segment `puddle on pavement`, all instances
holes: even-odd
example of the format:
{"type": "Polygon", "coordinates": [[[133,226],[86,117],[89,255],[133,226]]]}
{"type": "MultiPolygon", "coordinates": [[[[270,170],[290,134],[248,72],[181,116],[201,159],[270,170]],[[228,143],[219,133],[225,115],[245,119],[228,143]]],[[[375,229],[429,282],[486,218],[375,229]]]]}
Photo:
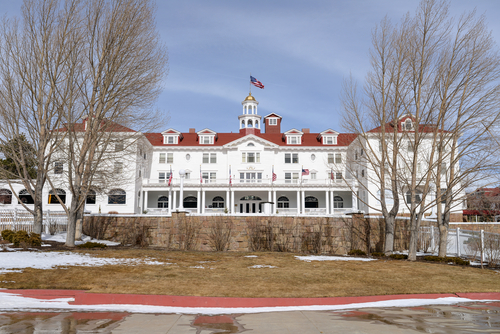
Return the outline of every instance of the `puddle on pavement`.
{"type": "Polygon", "coordinates": [[[100,312],[78,312],[68,313],[64,312],[60,313],[30,312],[17,312],[13,313],[0,313],[0,334],[9,333],[54,333],[75,334],[78,332],[90,330],[94,331],[97,330],[101,333],[110,333],[118,324],[118,322],[129,315],[128,313],[100,312]]]}
{"type": "Polygon", "coordinates": [[[416,330],[427,333],[454,333],[459,332],[496,333],[500,332],[500,303],[483,303],[479,304],[468,304],[448,306],[433,306],[406,308],[394,308],[368,309],[348,311],[334,312],[334,314],[348,321],[355,321],[364,320],[376,324],[378,323],[396,326],[400,328],[416,330]]]}
{"type": "Polygon", "coordinates": [[[206,316],[201,315],[196,317],[192,324],[197,330],[196,334],[206,333],[207,330],[211,334],[241,333],[245,329],[231,316],[226,315],[206,316]]]}

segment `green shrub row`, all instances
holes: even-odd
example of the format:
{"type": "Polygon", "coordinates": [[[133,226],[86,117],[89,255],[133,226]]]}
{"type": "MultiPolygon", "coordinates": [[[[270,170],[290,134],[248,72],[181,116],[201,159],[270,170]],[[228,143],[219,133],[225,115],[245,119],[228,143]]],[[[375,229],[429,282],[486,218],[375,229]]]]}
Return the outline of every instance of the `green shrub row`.
{"type": "Polygon", "coordinates": [[[365,256],[366,254],[367,253],[363,251],[358,249],[354,249],[350,251],[349,250],[348,255],[365,256]]]}
{"type": "Polygon", "coordinates": [[[408,255],[404,254],[392,254],[388,256],[391,257],[389,258],[401,260],[404,259],[408,259],[408,255]]]}
{"type": "Polygon", "coordinates": [[[28,233],[28,232],[22,230],[15,232],[11,230],[3,230],[1,233],[2,239],[13,243],[14,247],[18,247],[21,245],[28,247],[41,246],[41,236],[38,234],[32,232],[28,233]]]}
{"type": "Polygon", "coordinates": [[[450,262],[454,263],[458,265],[470,265],[470,261],[461,259],[462,258],[456,257],[446,257],[430,256],[426,256],[425,255],[424,260],[428,261],[437,262],[443,262],[450,263],[450,262]]]}

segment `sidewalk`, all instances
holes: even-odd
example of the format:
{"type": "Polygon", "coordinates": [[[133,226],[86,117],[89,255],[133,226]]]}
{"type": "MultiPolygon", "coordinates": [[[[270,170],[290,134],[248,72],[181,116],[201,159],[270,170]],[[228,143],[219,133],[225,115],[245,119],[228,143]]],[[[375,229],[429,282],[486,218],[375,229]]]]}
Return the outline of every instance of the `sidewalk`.
{"type": "Polygon", "coordinates": [[[438,294],[391,295],[377,296],[343,297],[309,298],[237,298],[157,295],[89,293],[83,290],[0,290],[0,310],[41,309],[57,309],[80,310],[123,311],[139,313],[200,313],[209,314],[250,313],[280,311],[315,310],[334,310],[373,307],[407,307],[429,305],[450,305],[460,303],[484,301],[500,301],[500,293],[472,293],[438,294]]]}

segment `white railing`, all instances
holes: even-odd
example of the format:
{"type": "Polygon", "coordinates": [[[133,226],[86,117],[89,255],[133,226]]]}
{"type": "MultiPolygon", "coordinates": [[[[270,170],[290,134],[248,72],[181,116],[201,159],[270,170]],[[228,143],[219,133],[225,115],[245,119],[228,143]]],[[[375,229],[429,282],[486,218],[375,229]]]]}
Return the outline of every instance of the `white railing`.
{"type": "Polygon", "coordinates": [[[298,209],[296,208],[277,208],[277,214],[282,215],[296,215],[298,211],[298,209]]]}
{"type": "MultiPolygon", "coordinates": [[[[500,263],[500,234],[496,233],[486,232],[483,230],[476,231],[458,229],[448,229],[447,248],[447,255],[452,256],[463,257],[477,260],[481,260],[481,256],[484,262],[489,262],[500,263]]],[[[437,227],[420,227],[419,239],[422,252],[437,253],[439,244],[439,231],[437,227]]]]}
{"type": "MultiPolygon", "coordinates": [[[[325,186],[329,185],[334,186],[341,186],[345,185],[345,180],[331,180],[330,178],[324,179],[289,179],[279,178],[274,181],[270,178],[254,179],[248,179],[232,178],[231,181],[232,186],[244,186],[249,184],[262,185],[299,185],[306,186],[321,185],[325,186]]],[[[208,179],[199,180],[200,178],[192,178],[188,179],[184,179],[184,185],[187,186],[212,185],[230,185],[230,180],[226,178],[208,179]]],[[[143,179],[143,185],[158,186],[168,186],[168,179],[143,179]]],[[[173,178],[170,186],[178,187],[180,184],[180,178],[173,178]]]]}
{"type": "MultiPolygon", "coordinates": [[[[34,219],[33,215],[28,211],[23,209],[13,209],[11,210],[0,210],[0,230],[9,229],[16,231],[19,230],[24,230],[28,232],[33,232],[34,219]]],[[[52,231],[65,231],[68,220],[67,215],[65,211],[52,211],[48,210],[43,212],[43,230],[46,234],[52,231]]]]}
{"type": "Polygon", "coordinates": [[[304,214],[307,215],[326,215],[326,208],[305,208],[304,210],[304,214]]]}

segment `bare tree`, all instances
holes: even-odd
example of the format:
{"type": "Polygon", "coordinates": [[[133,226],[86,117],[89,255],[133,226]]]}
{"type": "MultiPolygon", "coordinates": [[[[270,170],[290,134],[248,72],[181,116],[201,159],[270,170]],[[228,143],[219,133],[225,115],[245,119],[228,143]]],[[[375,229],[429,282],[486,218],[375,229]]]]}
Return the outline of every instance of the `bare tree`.
{"type": "Polygon", "coordinates": [[[81,23],[75,41],[80,51],[75,61],[82,70],[74,75],[78,92],[78,100],[65,105],[64,113],[66,140],[63,152],[68,163],[67,181],[72,196],[71,205],[67,209],[69,213],[68,231],[66,245],[74,247],[76,220],[81,217],[87,195],[90,190],[110,191],[111,186],[117,187],[124,178],[121,173],[126,172],[127,166],[139,159],[141,133],[126,127],[132,125],[139,130],[151,129],[153,125],[157,126],[164,118],[152,109],[161,91],[161,83],[166,73],[167,58],[166,49],[160,41],[154,19],[155,7],[150,0],[104,0],[94,1],[88,0],[80,13],[81,23]]]}
{"type": "MultiPolygon", "coordinates": [[[[498,120],[499,88],[498,84],[500,64],[497,53],[482,17],[477,19],[474,12],[465,14],[457,21],[449,19],[447,1],[422,0],[414,16],[406,15],[397,28],[392,28],[385,19],[374,34],[372,57],[373,72],[368,75],[363,102],[358,103],[351,84],[345,86],[344,102],[347,128],[357,133],[360,144],[367,152],[357,165],[366,166],[368,176],[359,184],[369,190],[370,177],[380,184],[380,195],[372,197],[379,198],[386,224],[386,229],[390,227],[391,213],[387,212],[384,188],[389,178],[394,198],[403,195],[410,218],[409,260],[415,260],[419,227],[426,211],[437,204],[438,223],[440,228],[442,243],[440,253],[446,252],[446,242],[450,213],[457,205],[464,189],[491,167],[485,147],[488,142],[487,132],[498,120]],[[369,132],[363,124],[368,120],[378,128],[369,132]],[[392,63],[401,66],[397,71],[390,71],[392,63]],[[388,127],[393,129],[393,136],[386,136],[388,127]],[[441,202],[445,203],[443,215],[441,202]],[[379,148],[374,147],[378,142],[379,148]]],[[[387,245],[390,236],[388,232],[386,236],[386,252],[391,250],[387,245]]],[[[395,200],[392,213],[397,215],[398,209],[395,200]]]]}
{"type": "MultiPolygon", "coordinates": [[[[71,33],[78,21],[76,14],[79,0],[67,0],[62,7],[58,1],[43,1],[25,0],[22,7],[22,19],[3,19],[0,31],[0,121],[0,143],[5,149],[4,156],[15,163],[16,176],[33,199],[34,209],[26,205],[13,190],[15,196],[24,207],[34,215],[34,231],[41,234],[43,214],[42,191],[48,173],[52,168],[52,158],[60,139],[64,134],[55,130],[61,126],[62,120],[61,110],[73,92],[67,87],[68,74],[71,70],[71,58],[74,54],[70,41],[71,33]],[[18,140],[12,140],[24,136],[34,151],[34,163],[37,177],[30,175],[31,155],[25,151],[26,147],[18,140]]],[[[7,178],[12,190],[12,181],[7,178]]]]}

